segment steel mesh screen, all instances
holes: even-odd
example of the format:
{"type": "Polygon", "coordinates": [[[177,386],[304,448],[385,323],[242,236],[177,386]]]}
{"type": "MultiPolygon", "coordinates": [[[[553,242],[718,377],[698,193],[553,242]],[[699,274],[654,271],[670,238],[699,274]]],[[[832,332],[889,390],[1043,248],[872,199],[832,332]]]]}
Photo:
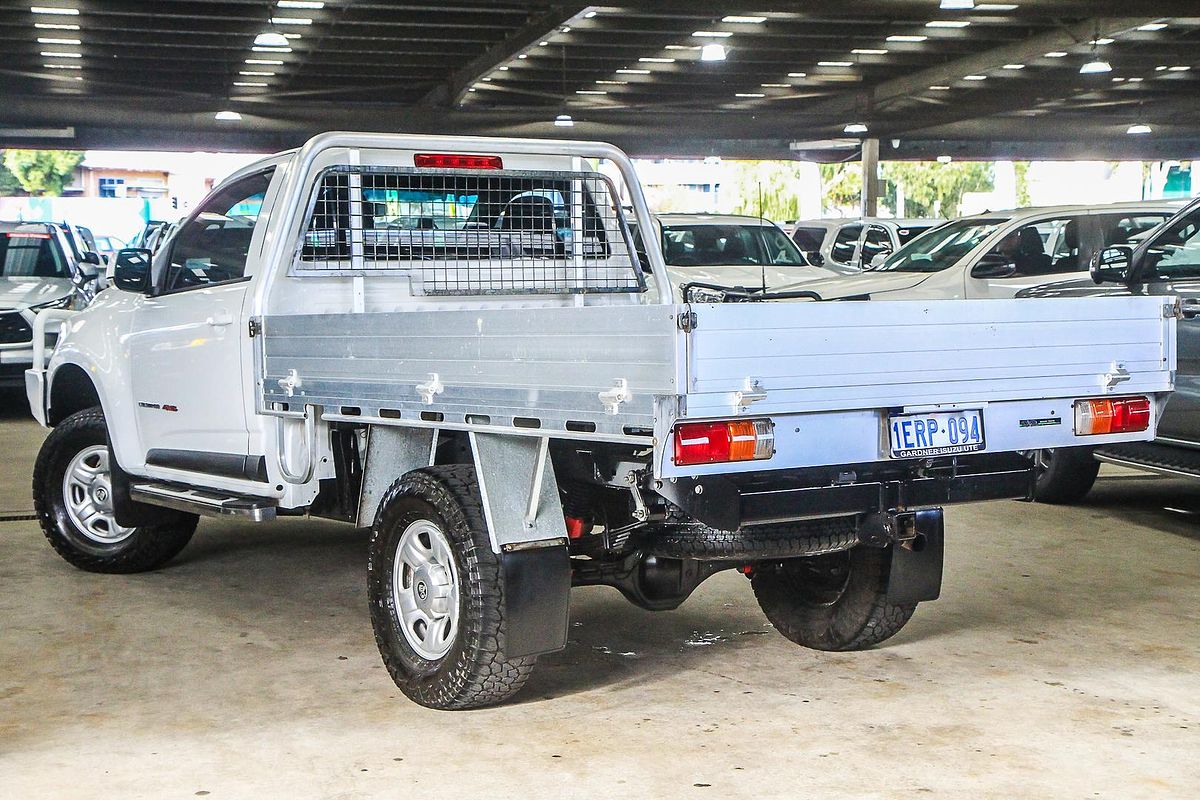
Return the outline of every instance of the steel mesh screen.
{"type": "Polygon", "coordinates": [[[645,283],[612,181],[599,173],[492,170],[448,170],[372,167],[337,167],[326,171],[319,180],[292,275],[404,274],[411,279],[414,292],[424,294],[538,294],[644,292],[645,283]]]}

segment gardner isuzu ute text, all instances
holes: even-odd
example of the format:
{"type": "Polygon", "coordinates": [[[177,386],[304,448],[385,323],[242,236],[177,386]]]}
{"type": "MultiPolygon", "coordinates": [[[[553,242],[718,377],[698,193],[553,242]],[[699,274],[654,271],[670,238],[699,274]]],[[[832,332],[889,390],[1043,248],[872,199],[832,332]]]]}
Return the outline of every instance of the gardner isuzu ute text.
{"type": "Polygon", "coordinates": [[[892,637],[941,585],[944,503],[1029,497],[1035,473],[1022,452],[1052,447],[1150,440],[1172,381],[1176,303],[1162,296],[1028,301],[677,303],[655,236],[636,252],[628,227],[653,225],[630,161],[612,146],[588,142],[332,133],[241,170],[215,189],[157,255],[126,249],[113,260],[112,285],[82,312],[47,311],[37,317],[37,346],[43,348],[48,324],[62,329],[52,356],[26,373],[30,406],[50,432],[34,469],[35,508],[49,542],[70,564],[97,572],[134,572],[159,568],[186,545],[201,515],[233,515],[255,521],[306,513],[371,528],[367,573],[370,614],[383,660],[400,689],[419,704],[452,710],[502,702],[522,688],[539,656],[565,646],[570,587],[607,584],[646,609],[674,609],[706,578],[725,568],[744,571],[767,618],[794,643],[825,650],[858,650],[892,637]]]}

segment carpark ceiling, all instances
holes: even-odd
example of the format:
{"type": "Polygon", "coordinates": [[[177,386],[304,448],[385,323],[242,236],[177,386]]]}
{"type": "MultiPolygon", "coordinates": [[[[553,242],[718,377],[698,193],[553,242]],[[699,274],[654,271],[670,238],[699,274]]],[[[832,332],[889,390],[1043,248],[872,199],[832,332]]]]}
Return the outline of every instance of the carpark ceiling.
{"type": "Polygon", "coordinates": [[[1200,156],[1200,2],[1189,0],[1014,0],[1010,3],[975,2],[974,10],[941,10],[938,0],[814,0],[793,3],[666,0],[608,6],[550,2],[397,2],[393,0],[4,0],[0,5],[0,146],[22,146],[264,150],[293,146],[314,132],[330,128],[604,138],[640,155],[712,155],[837,160],[855,157],[856,140],[842,131],[848,123],[863,123],[885,142],[882,157],[1181,158],[1200,156]],[[1090,61],[1108,62],[1111,72],[1080,74],[1090,61]],[[1151,135],[1127,135],[1135,122],[1152,125],[1151,135]],[[222,110],[239,112],[241,120],[215,120],[222,110]],[[559,115],[570,115],[575,127],[554,126],[559,115]]]}

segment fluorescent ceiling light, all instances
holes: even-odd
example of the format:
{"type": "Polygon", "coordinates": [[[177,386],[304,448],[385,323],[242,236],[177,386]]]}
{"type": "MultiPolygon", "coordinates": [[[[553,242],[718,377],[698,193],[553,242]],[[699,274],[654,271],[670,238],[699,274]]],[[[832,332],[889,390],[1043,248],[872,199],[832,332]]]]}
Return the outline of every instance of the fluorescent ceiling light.
{"type": "Polygon", "coordinates": [[[727,15],[720,20],[725,23],[738,24],[760,24],[766,21],[766,17],[758,16],[732,15],[727,15]]]}
{"type": "Polygon", "coordinates": [[[675,63],[676,59],[672,58],[656,57],[640,57],[638,62],[651,63],[675,63]]]}
{"type": "Polygon", "coordinates": [[[1065,57],[1069,54],[1064,51],[1052,51],[1045,53],[1045,57],[1052,58],[1061,58],[1065,57]]]}
{"type": "Polygon", "coordinates": [[[539,42],[539,46],[547,46],[549,45],[549,41],[544,40],[539,42]]]}
{"type": "Polygon", "coordinates": [[[889,52],[887,49],[875,48],[858,48],[851,50],[852,54],[861,55],[883,55],[889,52]]]}
{"type": "Polygon", "coordinates": [[[1108,62],[1101,60],[1095,60],[1085,63],[1079,70],[1080,74],[1101,74],[1111,72],[1112,68],[1108,62]]]}
{"type": "Polygon", "coordinates": [[[1021,70],[1025,68],[1026,64],[1015,63],[1003,65],[1003,69],[1010,70],[1021,70]]]}
{"type": "Polygon", "coordinates": [[[258,65],[282,65],[285,63],[281,60],[259,59],[251,58],[245,60],[245,64],[258,65]]]}
{"type": "Polygon", "coordinates": [[[709,62],[724,61],[727,57],[727,52],[725,47],[720,44],[706,44],[701,50],[701,61],[709,62]]]}
{"type": "Polygon", "coordinates": [[[944,10],[970,10],[975,8],[975,4],[974,0],[940,0],[940,8],[944,10]]]}
{"type": "Polygon", "coordinates": [[[561,34],[562,33],[568,33],[572,30],[569,26],[565,26],[560,29],[561,34]]]}
{"type": "Polygon", "coordinates": [[[257,45],[252,47],[252,51],[256,52],[273,53],[288,53],[292,52],[292,48],[287,46],[276,47],[258,46],[257,45]]]}
{"type": "Polygon", "coordinates": [[[260,46],[288,47],[289,41],[286,37],[279,33],[273,32],[264,32],[255,37],[254,44],[260,46]]]}
{"type": "Polygon", "coordinates": [[[1162,30],[1169,26],[1164,22],[1158,22],[1156,23],[1149,23],[1138,27],[1137,30],[1142,31],[1153,32],[1162,30]]]}
{"type": "Polygon", "coordinates": [[[946,91],[952,88],[948,85],[932,85],[928,88],[933,91],[946,91]]]}
{"type": "Polygon", "coordinates": [[[247,76],[251,76],[274,77],[277,73],[273,72],[259,71],[239,71],[239,75],[247,76]]]}
{"type": "Polygon", "coordinates": [[[1139,83],[1144,81],[1144,78],[1140,77],[1132,77],[1127,79],[1127,82],[1132,83],[1139,83]]]}
{"type": "Polygon", "coordinates": [[[225,121],[238,121],[242,119],[242,117],[237,111],[223,110],[225,111],[220,111],[215,114],[215,119],[225,121]]]}
{"type": "Polygon", "coordinates": [[[721,38],[727,38],[733,36],[732,32],[722,31],[709,31],[702,30],[698,31],[694,31],[692,35],[694,37],[721,38]]]}
{"type": "Polygon", "coordinates": [[[614,71],[618,74],[641,74],[646,75],[650,74],[650,70],[643,69],[621,68],[614,71]]]}
{"type": "Polygon", "coordinates": [[[988,12],[1003,12],[1016,10],[1020,5],[1012,3],[982,3],[976,5],[974,10],[988,12]]]}
{"type": "Polygon", "coordinates": [[[853,66],[853,62],[845,61],[818,61],[816,65],[824,67],[849,67],[853,66]]]}
{"type": "Polygon", "coordinates": [[[628,85],[628,81],[606,80],[596,80],[595,83],[599,85],[628,85]]]}
{"type": "Polygon", "coordinates": [[[35,14],[73,16],[78,16],[80,12],[77,8],[57,7],[31,6],[31,12],[35,14]]]}
{"type": "Polygon", "coordinates": [[[1097,45],[1104,46],[1112,44],[1115,40],[1111,38],[1107,37],[1102,37],[1089,41],[1089,44],[1093,45],[1097,45]]]}
{"type": "Polygon", "coordinates": [[[1188,71],[1192,68],[1189,66],[1179,66],[1171,66],[1168,71],[1175,72],[1183,72],[1188,71]]]}
{"type": "Polygon", "coordinates": [[[601,90],[576,90],[575,94],[584,95],[606,95],[608,92],[601,90]]]}
{"type": "Polygon", "coordinates": [[[1132,125],[1127,129],[1126,133],[1130,135],[1146,135],[1154,133],[1152,129],[1149,125],[1142,123],[1132,125]]]}
{"type": "Polygon", "coordinates": [[[790,72],[786,75],[790,78],[803,78],[807,77],[807,73],[803,72],[790,72]]]}
{"type": "Polygon", "coordinates": [[[571,116],[566,114],[557,115],[553,123],[556,127],[573,127],[575,123],[571,116]]]}
{"type": "Polygon", "coordinates": [[[971,23],[965,20],[936,20],[926,23],[925,27],[930,28],[944,28],[951,29],[968,27],[971,23]]]}
{"type": "Polygon", "coordinates": [[[699,46],[679,45],[666,45],[664,49],[669,50],[687,50],[691,51],[703,49],[699,46]]]}
{"type": "Polygon", "coordinates": [[[43,67],[50,69],[57,69],[80,70],[83,68],[79,65],[73,64],[43,64],[43,67]]]}
{"type": "Polygon", "coordinates": [[[37,42],[41,44],[64,45],[80,45],[82,41],[78,39],[56,38],[50,38],[38,37],[37,42]]]}
{"type": "Polygon", "coordinates": [[[792,88],[791,84],[781,83],[763,83],[759,85],[763,88],[792,88]]]}
{"type": "Polygon", "coordinates": [[[850,134],[866,134],[869,130],[867,125],[863,123],[850,123],[843,128],[844,132],[850,134]]]}
{"type": "Polygon", "coordinates": [[[520,54],[517,56],[518,60],[524,60],[528,58],[527,54],[520,54]]]}
{"type": "Polygon", "coordinates": [[[763,93],[736,93],[734,97],[743,98],[764,98],[766,95],[763,93]]]}
{"type": "Polygon", "coordinates": [[[311,25],[313,21],[311,18],[293,17],[273,17],[269,20],[272,24],[281,25],[311,25]]]}
{"type": "Polygon", "coordinates": [[[240,81],[236,81],[231,85],[238,87],[267,87],[269,84],[265,82],[254,82],[240,81]]]}
{"type": "Polygon", "coordinates": [[[77,59],[82,58],[82,54],[77,52],[49,51],[41,51],[40,54],[42,57],[53,58],[70,58],[77,59]]]}
{"type": "Polygon", "coordinates": [[[302,9],[319,10],[325,6],[325,2],[318,0],[280,0],[277,4],[279,8],[302,9]]]}
{"type": "Polygon", "coordinates": [[[76,24],[70,24],[48,23],[36,22],[33,27],[40,29],[59,30],[69,30],[76,31],[80,30],[80,26],[76,24]]]}
{"type": "Polygon", "coordinates": [[[943,164],[948,164],[953,161],[952,157],[948,155],[941,155],[936,158],[938,163],[943,164]]]}
{"type": "Polygon", "coordinates": [[[583,16],[588,19],[594,18],[597,14],[597,11],[589,11],[583,16]]]}
{"type": "Polygon", "coordinates": [[[975,74],[963,76],[963,80],[970,81],[982,81],[987,79],[987,75],[975,74]]]}
{"type": "Polygon", "coordinates": [[[886,37],[888,42],[906,42],[915,43],[927,41],[928,37],[924,35],[911,35],[897,34],[886,37]]]}

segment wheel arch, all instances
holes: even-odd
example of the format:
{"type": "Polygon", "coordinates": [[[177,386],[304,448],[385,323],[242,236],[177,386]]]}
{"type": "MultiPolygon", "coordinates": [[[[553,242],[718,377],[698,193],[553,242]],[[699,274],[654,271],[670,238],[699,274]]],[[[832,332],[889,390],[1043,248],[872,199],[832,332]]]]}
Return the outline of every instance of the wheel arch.
{"type": "Polygon", "coordinates": [[[53,374],[48,393],[47,424],[53,428],[72,414],[89,408],[103,405],[97,385],[84,368],[74,363],[64,363],[53,374]]]}

